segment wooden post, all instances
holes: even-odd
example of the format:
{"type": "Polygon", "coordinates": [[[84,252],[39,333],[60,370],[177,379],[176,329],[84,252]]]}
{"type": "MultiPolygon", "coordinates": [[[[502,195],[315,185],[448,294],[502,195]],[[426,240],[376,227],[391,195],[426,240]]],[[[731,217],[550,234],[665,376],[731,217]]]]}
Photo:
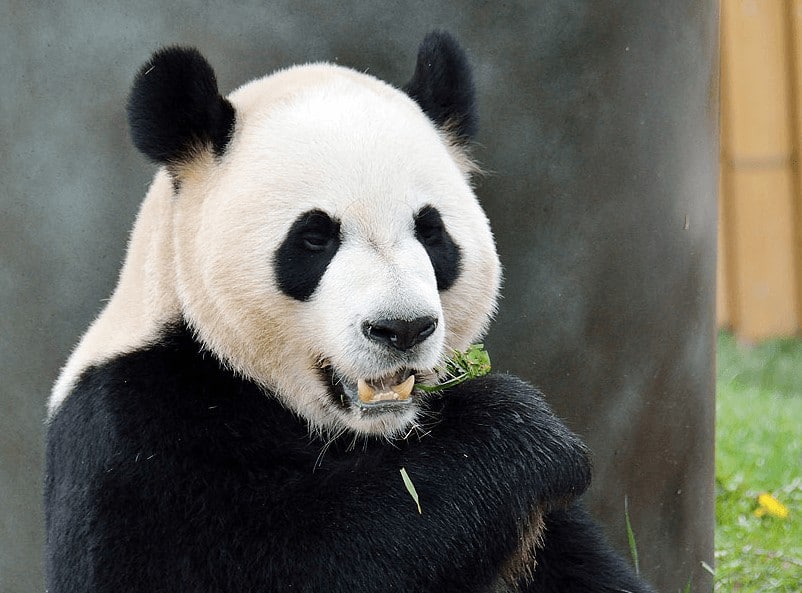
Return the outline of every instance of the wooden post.
{"type": "Polygon", "coordinates": [[[801,225],[798,158],[799,132],[798,85],[799,81],[798,50],[794,50],[794,36],[799,30],[799,0],[724,1],[721,6],[722,90],[722,128],[721,145],[722,167],[721,256],[719,267],[719,322],[728,322],[741,337],[751,340],[796,333],[802,314],[799,234],[801,225]]]}

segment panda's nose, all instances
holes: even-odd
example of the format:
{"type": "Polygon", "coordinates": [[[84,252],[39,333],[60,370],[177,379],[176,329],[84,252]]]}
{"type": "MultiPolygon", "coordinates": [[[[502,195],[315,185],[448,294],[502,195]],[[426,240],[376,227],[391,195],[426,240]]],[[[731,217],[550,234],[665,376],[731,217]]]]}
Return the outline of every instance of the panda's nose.
{"type": "Polygon", "coordinates": [[[411,320],[393,319],[381,319],[364,323],[362,327],[363,334],[371,341],[385,345],[401,351],[406,351],[428,338],[435,330],[437,326],[437,319],[429,316],[411,320]]]}

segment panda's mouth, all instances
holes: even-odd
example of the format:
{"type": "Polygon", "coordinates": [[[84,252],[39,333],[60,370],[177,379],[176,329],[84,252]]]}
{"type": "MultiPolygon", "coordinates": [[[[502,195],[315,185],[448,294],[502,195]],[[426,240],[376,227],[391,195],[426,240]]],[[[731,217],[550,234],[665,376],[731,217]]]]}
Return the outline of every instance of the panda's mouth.
{"type": "Polygon", "coordinates": [[[409,405],[412,401],[416,380],[416,370],[404,368],[380,378],[360,378],[355,382],[339,375],[331,366],[322,365],[321,370],[325,376],[336,404],[347,407],[354,406],[364,410],[388,410],[409,405]]]}

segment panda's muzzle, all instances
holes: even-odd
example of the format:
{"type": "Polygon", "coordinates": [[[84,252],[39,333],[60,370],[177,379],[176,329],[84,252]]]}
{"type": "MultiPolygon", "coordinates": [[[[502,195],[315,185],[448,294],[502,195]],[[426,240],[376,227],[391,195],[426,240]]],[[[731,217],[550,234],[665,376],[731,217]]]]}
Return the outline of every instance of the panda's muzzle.
{"type": "MultiPolygon", "coordinates": [[[[324,364],[320,367],[326,375],[336,402],[341,406],[363,410],[374,410],[389,411],[393,408],[410,404],[413,398],[418,371],[404,367],[379,378],[362,377],[356,380],[347,378],[339,374],[330,365],[324,364]]],[[[374,348],[378,346],[389,359],[405,359],[418,346],[435,333],[438,325],[438,318],[429,316],[410,319],[384,318],[372,319],[361,324],[362,333],[374,348]]]]}

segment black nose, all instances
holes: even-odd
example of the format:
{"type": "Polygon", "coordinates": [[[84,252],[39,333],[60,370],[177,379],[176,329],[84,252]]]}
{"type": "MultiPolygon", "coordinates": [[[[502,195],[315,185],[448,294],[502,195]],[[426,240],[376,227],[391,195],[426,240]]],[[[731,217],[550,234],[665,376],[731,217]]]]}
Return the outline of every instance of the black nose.
{"type": "Polygon", "coordinates": [[[421,317],[412,320],[392,319],[381,319],[364,323],[362,329],[365,336],[372,341],[389,346],[401,351],[405,351],[424,341],[435,331],[437,324],[437,319],[432,317],[421,317]]]}

